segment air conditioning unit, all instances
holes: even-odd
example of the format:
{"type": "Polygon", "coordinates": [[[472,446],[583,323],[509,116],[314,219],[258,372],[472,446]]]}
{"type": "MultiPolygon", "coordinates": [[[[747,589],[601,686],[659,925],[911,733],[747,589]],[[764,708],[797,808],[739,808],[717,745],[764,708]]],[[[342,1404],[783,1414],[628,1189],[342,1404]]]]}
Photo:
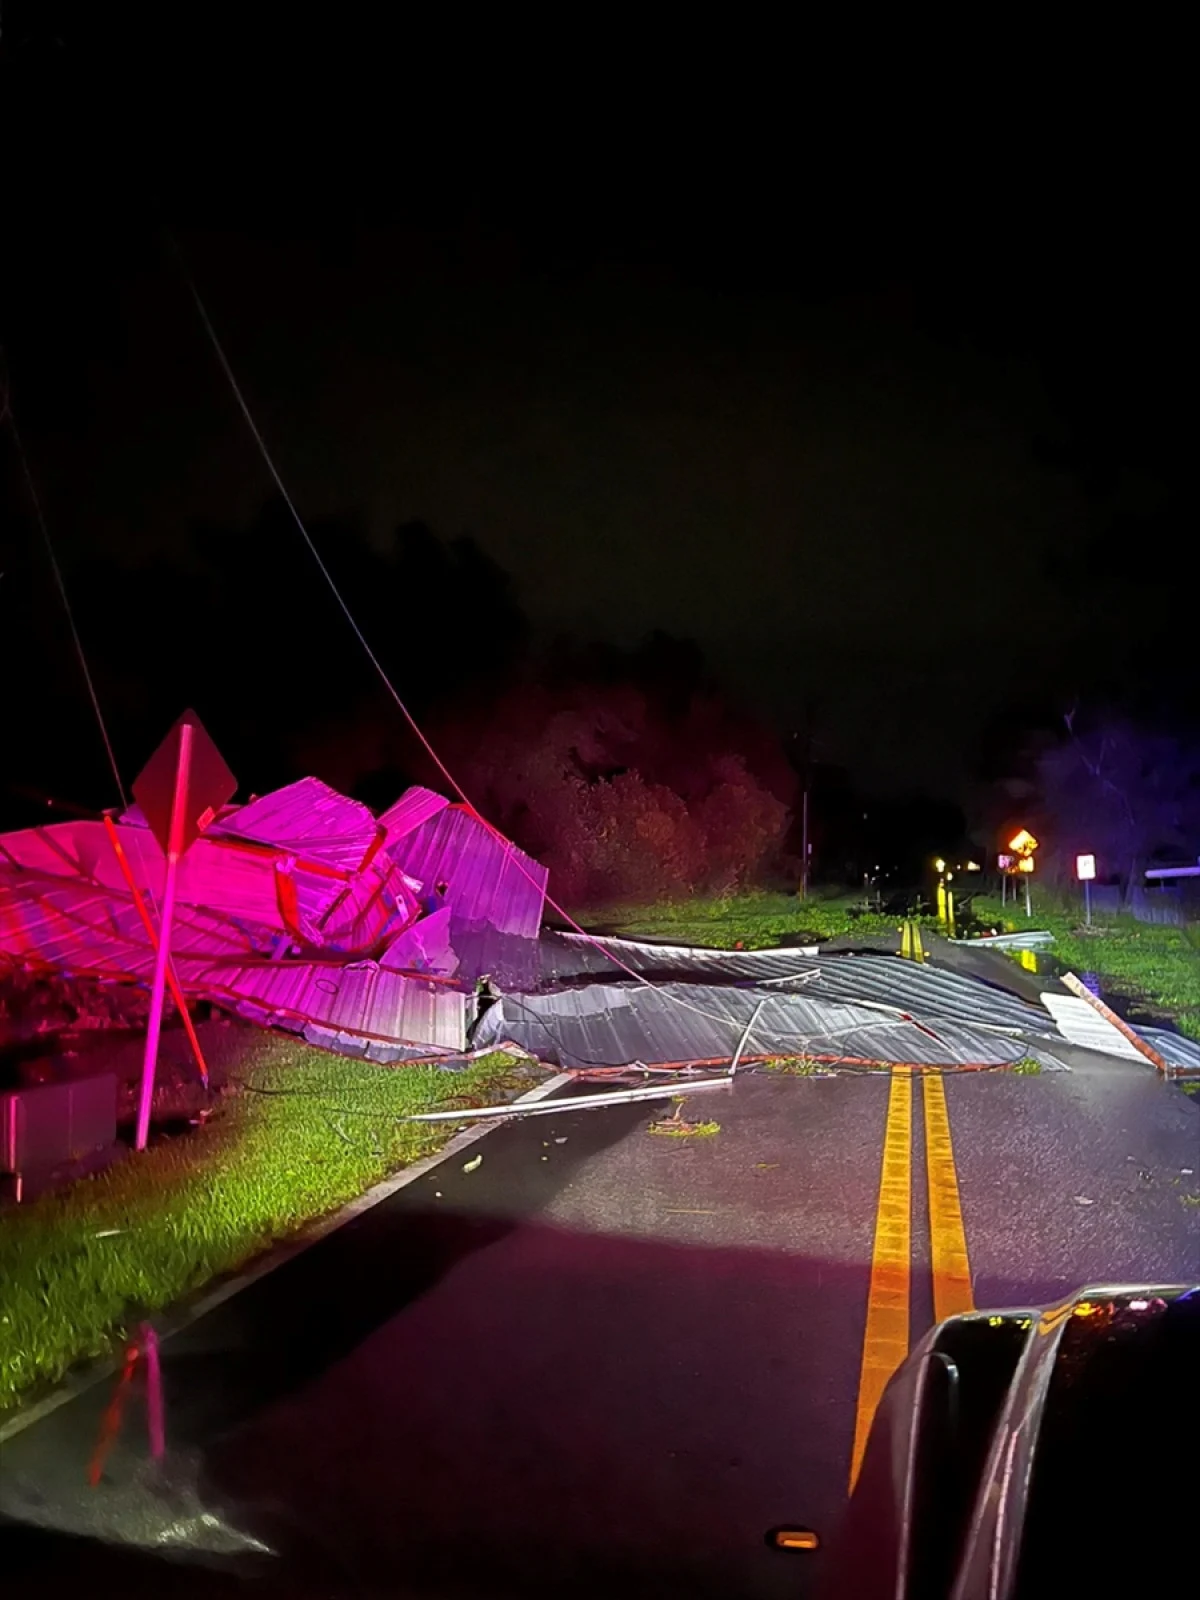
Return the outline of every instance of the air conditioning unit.
{"type": "Polygon", "coordinates": [[[0,1094],[0,1183],[17,1200],[26,1199],[59,1172],[83,1162],[114,1145],[116,1139],[117,1079],[110,1073],[76,1081],[30,1087],[0,1094]]]}

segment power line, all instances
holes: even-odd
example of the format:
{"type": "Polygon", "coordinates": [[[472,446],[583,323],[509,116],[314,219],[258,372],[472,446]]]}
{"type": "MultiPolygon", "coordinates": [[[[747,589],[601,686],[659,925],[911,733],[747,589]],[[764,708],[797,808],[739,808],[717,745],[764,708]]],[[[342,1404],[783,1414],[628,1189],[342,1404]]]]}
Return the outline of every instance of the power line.
{"type": "MultiPolygon", "coordinates": [[[[37,524],[43,541],[68,622],[80,668],[100,731],[115,784],[123,809],[128,809],[128,801],[111,741],[76,623],[63,575],[49,532],[41,502],[12,408],[10,386],[5,384],[3,419],[8,422],[37,524]]],[[[4,353],[0,348],[0,362],[4,362],[4,353]]]]}
{"type": "MultiPolygon", "coordinates": [[[[658,986],[624,962],[572,918],[535,879],[521,861],[518,848],[482,816],[442,760],[401,697],[359,625],[309,533],[264,440],[177,241],[169,234],[168,242],[222,370],[266,466],[304,542],[351,629],[385,689],[442,777],[470,814],[502,844],[513,863],[532,885],[540,889],[547,904],[575,931],[599,949],[609,961],[642,986],[658,991],[658,986]]],[[[709,1014],[678,997],[669,996],[676,1005],[712,1020],[727,1023],[730,1019],[709,1014]]]]}

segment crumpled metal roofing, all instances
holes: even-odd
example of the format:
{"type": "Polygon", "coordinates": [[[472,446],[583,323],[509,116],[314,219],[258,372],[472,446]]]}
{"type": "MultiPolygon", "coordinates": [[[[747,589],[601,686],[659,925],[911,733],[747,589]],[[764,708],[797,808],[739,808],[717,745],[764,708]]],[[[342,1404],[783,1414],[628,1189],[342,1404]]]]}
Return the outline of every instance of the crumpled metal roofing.
{"type": "Polygon", "coordinates": [[[457,988],[386,970],[370,960],[345,964],[284,961],[241,966],[184,959],[176,965],[180,981],[188,991],[221,1002],[249,1019],[300,1031],[311,1025],[384,1044],[402,1042],[452,1051],[465,1050],[470,997],[457,988]]]}
{"type": "Polygon", "coordinates": [[[448,807],[450,803],[444,796],[421,786],[413,786],[404,792],[395,803],[380,815],[379,824],[384,828],[388,845],[405,837],[422,824],[448,807]]]}
{"type": "MultiPolygon", "coordinates": [[[[276,855],[265,846],[240,844],[204,836],[195,841],[180,862],[177,884],[178,901],[280,931],[285,929],[277,887],[276,855]]],[[[127,897],[128,887],[102,822],[72,821],[0,835],[0,866],[18,874],[28,870],[73,881],[85,881],[127,897]]],[[[139,889],[155,898],[162,890],[166,859],[154,836],[144,827],[118,825],[117,834],[139,889]]],[[[312,915],[320,915],[339,895],[344,883],[339,875],[313,878],[307,874],[302,878],[312,915]]]]}
{"type": "Polygon", "coordinates": [[[682,979],[756,983],[781,982],[791,976],[804,981],[804,994],[824,999],[872,1003],[926,1018],[945,1018],[1054,1037],[1056,1030],[1049,1013],[977,978],[883,954],[823,954],[813,957],[793,948],[743,952],[660,945],[614,938],[592,939],[557,931],[544,933],[541,944],[546,982],[561,982],[588,975],[618,976],[618,969],[602,951],[609,950],[637,974],[657,980],[682,979]]]}
{"type": "MultiPolygon", "coordinates": [[[[179,905],[172,933],[173,964],[182,987],[191,995],[215,1001],[253,1020],[274,1023],[297,1031],[319,1025],[370,1041],[394,1041],[458,1051],[464,1050],[470,997],[461,990],[364,961],[345,963],[266,959],[252,932],[193,907],[179,905]]],[[[150,984],[155,955],[133,902],[83,883],[43,878],[16,883],[0,873],[0,948],[9,957],[71,975],[89,975],[150,984]]]]}
{"type": "Polygon", "coordinates": [[[401,868],[430,887],[446,882],[445,902],[450,906],[452,937],[460,929],[486,925],[505,933],[536,939],[540,927],[549,872],[511,843],[495,834],[462,806],[446,806],[394,840],[389,829],[388,853],[401,868]]]}
{"type": "Polygon", "coordinates": [[[479,1048],[510,1041],[539,1058],[567,1067],[612,1066],[639,1062],[650,1065],[729,1061],[759,1002],[765,1002],[744,1048],[746,1057],[812,1055],[861,1061],[905,1063],[935,1066],[1004,1065],[1034,1053],[1052,1070],[1062,1063],[1015,1040],[947,1020],[931,1025],[883,1016],[864,1007],[773,990],[673,984],[652,988],[630,982],[623,985],[593,984],[552,994],[503,997],[483,1012],[472,1041],[479,1048]]]}
{"type": "MultiPolygon", "coordinates": [[[[186,993],[218,1001],[245,1016],[286,1026],[377,1059],[404,1059],[410,1047],[462,1052],[466,1044],[470,985],[446,981],[459,959],[446,940],[446,922],[510,938],[525,929],[535,950],[546,873],[472,817],[429,790],[411,790],[382,818],[310,777],[240,807],[228,808],[180,861],[172,945],[173,966],[186,993]],[[442,878],[452,885],[443,916],[421,917],[423,892],[442,878]],[[391,846],[409,857],[408,872],[391,846]]],[[[0,955],[75,975],[91,975],[148,984],[155,964],[152,945],[104,823],[79,820],[0,835],[0,955]]],[[[155,915],[165,869],[164,853],[138,813],[131,810],[115,830],[132,877],[155,915]]]]}
{"type": "Polygon", "coordinates": [[[311,775],[241,806],[224,811],[207,836],[239,838],[269,845],[273,849],[294,854],[301,860],[317,861],[348,875],[361,871],[384,843],[385,831],[368,807],[336,791],[311,775]]]}
{"type": "Polygon", "coordinates": [[[1140,1062],[1146,1059],[1132,1042],[1111,1022],[1083,999],[1072,995],[1047,992],[1041,998],[1052,1015],[1062,1036],[1079,1047],[1140,1062]]]}
{"type": "MultiPolygon", "coordinates": [[[[69,975],[106,974],[149,982],[155,958],[134,902],[88,882],[29,873],[18,876],[0,872],[0,952],[18,960],[55,968],[69,975]]],[[[173,955],[245,961],[269,954],[278,935],[182,903],[177,907],[172,936],[173,955]]]]}

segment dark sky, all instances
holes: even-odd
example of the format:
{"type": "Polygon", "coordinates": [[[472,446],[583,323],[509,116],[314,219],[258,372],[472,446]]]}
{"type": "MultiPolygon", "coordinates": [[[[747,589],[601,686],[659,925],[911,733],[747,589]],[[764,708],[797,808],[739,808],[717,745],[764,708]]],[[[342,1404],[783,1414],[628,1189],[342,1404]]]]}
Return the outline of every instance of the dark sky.
{"type": "MultiPolygon", "coordinates": [[[[1182,266],[1159,184],[1096,151],[1033,171],[1003,159],[933,178],[919,195],[883,143],[864,172],[833,157],[817,183],[787,146],[718,182],[699,142],[666,164],[588,159],[505,164],[484,139],[473,162],[439,164],[433,128],[414,150],[409,119],[373,139],[369,169],[353,132],[281,142],[269,118],[239,142],[182,136],[177,164],[135,117],[107,131],[62,92],[68,122],[33,146],[11,206],[0,329],[8,349],[14,402],[68,568],[85,554],[128,563],[181,556],[189,525],[248,523],[271,487],[162,239],[165,223],[179,242],[288,484],[306,516],[355,514],[380,542],[398,522],[419,517],[448,539],[467,532],[506,569],[536,626],[630,644],[653,628],[699,641],[722,676],[786,728],[814,705],[821,752],[875,786],[960,792],[997,728],[1053,713],[1077,694],[1133,694],[1168,711],[1181,703],[1177,632],[1196,570],[1194,496],[1184,485],[1182,266]],[[1164,652],[1145,644],[1160,623],[1173,635],[1164,652]]],[[[411,594],[404,604],[449,606],[452,597],[411,594]]]]}

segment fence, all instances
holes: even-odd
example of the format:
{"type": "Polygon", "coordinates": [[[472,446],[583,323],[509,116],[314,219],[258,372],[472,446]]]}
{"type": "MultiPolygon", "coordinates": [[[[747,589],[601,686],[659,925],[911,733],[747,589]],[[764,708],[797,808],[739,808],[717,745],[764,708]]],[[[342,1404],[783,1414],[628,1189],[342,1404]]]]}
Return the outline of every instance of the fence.
{"type": "MultiPolygon", "coordinates": [[[[1120,886],[1108,886],[1092,885],[1091,900],[1093,911],[1098,913],[1113,914],[1123,910],[1142,922],[1149,924],[1179,926],[1185,925],[1190,918],[1182,891],[1176,887],[1149,889],[1139,886],[1134,888],[1127,904],[1122,907],[1120,886]]],[[[1076,898],[1082,903],[1083,892],[1081,887],[1076,898]]]]}

